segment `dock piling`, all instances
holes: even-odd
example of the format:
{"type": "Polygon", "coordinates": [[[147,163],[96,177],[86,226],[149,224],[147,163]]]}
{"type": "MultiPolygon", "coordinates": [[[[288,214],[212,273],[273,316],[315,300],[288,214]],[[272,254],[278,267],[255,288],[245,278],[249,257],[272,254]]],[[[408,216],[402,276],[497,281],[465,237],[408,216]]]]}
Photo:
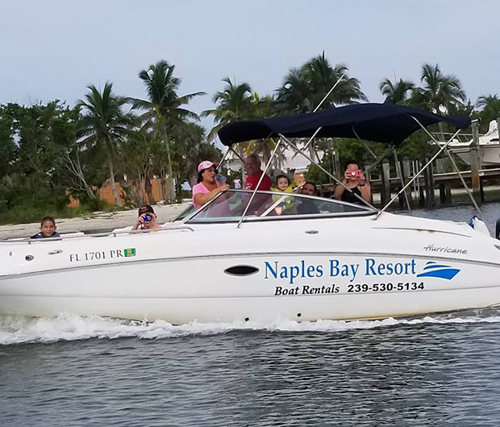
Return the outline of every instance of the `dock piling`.
{"type": "Polygon", "coordinates": [[[473,196],[477,204],[480,206],[482,202],[481,191],[481,185],[479,173],[480,166],[479,165],[479,121],[475,119],[472,123],[472,136],[473,134],[472,142],[470,146],[471,172],[472,190],[473,196]]]}

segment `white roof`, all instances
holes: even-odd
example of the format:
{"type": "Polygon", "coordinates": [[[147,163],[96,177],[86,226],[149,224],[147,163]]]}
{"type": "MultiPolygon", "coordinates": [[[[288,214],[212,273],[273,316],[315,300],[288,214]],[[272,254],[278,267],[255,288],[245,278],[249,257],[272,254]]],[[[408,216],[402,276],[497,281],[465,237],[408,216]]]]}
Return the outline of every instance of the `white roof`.
{"type": "MultiPolygon", "coordinates": [[[[288,171],[293,169],[296,172],[302,172],[307,170],[311,162],[302,155],[297,153],[293,150],[287,148],[283,153],[285,160],[282,169],[288,171]]],[[[241,169],[243,167],[241,160],[232,152],[227,155],[226,166],[230,169],[236,171],[241,169]]],[[[317,152],[320,160],[322,159],[324,154],[322,150],[317,152]]],[[[310,155],[309,151],[306,155],[310,155]]]]}

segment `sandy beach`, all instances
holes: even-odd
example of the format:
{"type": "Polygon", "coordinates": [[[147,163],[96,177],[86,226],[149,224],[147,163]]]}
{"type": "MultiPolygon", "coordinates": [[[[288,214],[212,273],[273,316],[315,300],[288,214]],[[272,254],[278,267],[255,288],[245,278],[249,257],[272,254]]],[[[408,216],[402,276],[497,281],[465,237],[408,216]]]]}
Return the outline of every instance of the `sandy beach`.
{"type": "MultiPolygon", "coordinates": [[[[58,233],[87,232],[109,231],[113,229],[126,227],[132,225],[137,217],[137,209],[114,212],[96,212],[89,215],[75,218],[68,218],[56,219],[58,233]]],[[[29,223],[27,224],[5,225],[0,226],[0,239],[28,237],[38,232],[40,223],[29,223]]],[[[189,203],[158,206],[153,206],[158,218],[158,222],[161,224],[172,220],[183,210],[189,205],[189,203]]]]}

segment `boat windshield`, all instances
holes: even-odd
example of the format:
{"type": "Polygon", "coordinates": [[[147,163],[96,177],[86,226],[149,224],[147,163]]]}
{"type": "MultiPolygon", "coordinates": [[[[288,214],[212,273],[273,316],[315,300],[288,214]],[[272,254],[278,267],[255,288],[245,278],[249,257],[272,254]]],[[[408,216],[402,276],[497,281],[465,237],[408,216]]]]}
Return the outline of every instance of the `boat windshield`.
{"type": "MultiPolygon", "coordinates": [[[[309,218],[340,216],[371,215],[376,211],[364,206],[347,203],[332,199],[295,194],[266,191],[257,191],[245,216],[245,221],[309,218]]],[[[229,190],[220,194],[210,202],[204,206],[188,219],[185,223],[232,222],[238,222],[251,198],[253,191],[247,190],[229,190]]]]}

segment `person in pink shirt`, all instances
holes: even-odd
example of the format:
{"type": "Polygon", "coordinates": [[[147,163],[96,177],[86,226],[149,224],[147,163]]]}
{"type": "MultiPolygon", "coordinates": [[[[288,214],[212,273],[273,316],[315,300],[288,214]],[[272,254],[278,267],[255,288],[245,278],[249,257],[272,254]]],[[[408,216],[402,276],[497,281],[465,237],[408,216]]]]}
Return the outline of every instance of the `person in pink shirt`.
{"type": "Polygon", "coordinates": [[[229,189],[229,185],[220,182],[216,180],[216,168],[218,167],[218,163],[205,160],[198,165],[198,182],[192,189],[193,202],[195,209],[198,209],[218,194],[229,189]]]}
{"type": "MultiPolygon", "coordinates": [[[[259,157],[254,153],[245,158],[245,169],[247,173],[247,177],[245,183],[245,190],[255,190],[261,177],[263,174],[259,157]]],[[[270,191],[272,186],[272,182],[270,177],[266,174],[265,174],[257,190],[264,190],[270,191]]]]}

